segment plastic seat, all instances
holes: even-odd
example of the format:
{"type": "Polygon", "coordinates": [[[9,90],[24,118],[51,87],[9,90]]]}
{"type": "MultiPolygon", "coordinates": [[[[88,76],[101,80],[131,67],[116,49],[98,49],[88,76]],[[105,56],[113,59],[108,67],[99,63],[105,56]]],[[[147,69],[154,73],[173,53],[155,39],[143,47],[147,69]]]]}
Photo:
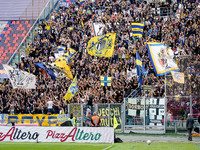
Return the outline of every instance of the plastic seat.
{"type": "Polygon", "coordinates": [[[8,29],[9,25],[10,24],[6,24],[5,28],[6,26],[8,29]]]}
{"type": "Polygon", "coordinates": [[[11,53],[7,53],[7,56],[10,57],[11,57],[12,54],[11,53]]]}
{"type": "Polygon", "coordinates": [[[3,65],[4,64],[8,62],[6,60],[2,60],[3,65]]]}

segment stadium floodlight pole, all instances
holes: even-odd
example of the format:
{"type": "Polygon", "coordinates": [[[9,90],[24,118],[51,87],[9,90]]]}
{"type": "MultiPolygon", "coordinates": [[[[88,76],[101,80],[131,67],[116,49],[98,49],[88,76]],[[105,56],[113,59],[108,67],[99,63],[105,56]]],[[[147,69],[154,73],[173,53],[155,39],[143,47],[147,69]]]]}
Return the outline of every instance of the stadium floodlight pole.
{"type": "MultiPolygon", "coordinates": [[[[167,96],[166,92],[167,94],[166,87],[166,83],[167,85],[166,78],[166,64],[165,66],[165,90],[164,103],[165,101],[164,106],[164,133],[166,133],[166,124],[167,118],[166,120],[167,114],[166,116],[167,112],[167,107],[166,109],[167,105],[167,97],[165,96],[167,96]]],[[[165,54],[164,58],[165,62],[164,60],[165,64],[167,62],[166,58],[167,59],[165,54]]]]}

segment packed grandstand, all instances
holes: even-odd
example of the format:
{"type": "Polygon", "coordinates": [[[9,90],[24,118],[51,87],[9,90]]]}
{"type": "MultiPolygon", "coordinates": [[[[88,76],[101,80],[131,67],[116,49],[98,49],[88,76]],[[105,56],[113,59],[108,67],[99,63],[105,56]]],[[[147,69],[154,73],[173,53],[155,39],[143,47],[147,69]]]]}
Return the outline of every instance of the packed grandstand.
{"type": "Polygon", "coordinates": [[[27,45],[26,50],[26,56],[21,57],[21,61],[15,66],[36,76],[36,90],[18,89],[13,89],[12,85],[9,79],[4,79],[1,84],[0,95],[0,113],[7,114],[48,114],[48,100],[53,102],[52,113],[56,114],[63,113],[68,113],[67,105],[75,103],[92,105],[98,103],[123,103],[124,98],[129,96],[154,97],[160,97],[169,96],[167,106],[167,110],[172,116],[178,115],[184,117],[190,110],[189,105],[190,97],[192,97],[192,110],[194,114],[200,113],[200,99],[199,95],[200,89],[200,71],[199,67],[200,63],[200,4],[198,0],[179,0],[160,2],[150,2],[139,0],[98,0],[94,1],[90,0],[83,3],[76,1],[68,2],[68,6],[60,6],[50,13],[49,18],[40,22],[38,26],[34,31],[34,40],[27,45]],[[179,84],[173,81],[171,77],[166,84],[166,76],[157,76],[151,62],[146,44],[147,41],[162,43],[172,49],[173,53],[173,57],[181,71],[185,74],[185,84],[179,84]],[[58,46],[63,46],[65,51],[70,48],[77,52],[69,65],[73,77],[77,76],[77,93],[69,100],[65,100],[65,96],[72,81],[72,79],[66,77],[62,78],[50,76],[49,72],[37,64],[48,65],[54,63],[57,59],[54,54],[58,52],[58,46]],[[104,24],[102,35],[112,33],[116,33],[114,51],[112,57],[96,57],[88,54],[87,47],[89,40],[94,36],[91,25],[93,22],[104,24]],[[137,51],[147,73],[142,78],[142,84],[138,81],[138,77],[135,71],[136,67],[136,53],[137,51]],[[140,23],[144,24],[143,34],[142,37],[132,36],[132,30],[131,23],[140,23]],[[102,86],[100,76],[107,77],[112,77],[111,86],[102,86]],[[150,87],[150,90],[145,90],[145,87],[150,87]],[[157,8],[161,9],[157,12],[157,8]]]}

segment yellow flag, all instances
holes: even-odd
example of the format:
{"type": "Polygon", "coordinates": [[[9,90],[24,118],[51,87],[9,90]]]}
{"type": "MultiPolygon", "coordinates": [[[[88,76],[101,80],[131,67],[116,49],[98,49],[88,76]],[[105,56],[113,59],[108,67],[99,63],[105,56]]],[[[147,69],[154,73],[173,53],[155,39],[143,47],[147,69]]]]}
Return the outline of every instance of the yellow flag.
{"type": "Polygon", "coordinates": [[[69,79],[73,79],[73,76],[70,70],[70,68],[68,64],[70,59],[77,53],[76,51],[70,48],[69,47],[67,53],[64,54],[59,58],[55,61],[56,66],[62,70],[69,79]]]}
{"type": "Polygon", "coordinates": [[[171,71],[172,76],[174,81],[178,83],[184,84],[184,73],[177,72],[173,71],[171,71]]]}
{"type": "Polygon", "coordinates": [[[62,68],[63,73],[70,79],[73,79],[73,76],[70,70],[70,68],[67,64],[63,70],[62,68]]]}
{"type": "Polygon", "coordinates": [[[116,35],[116,33],[110,33],[102,36],[98,36],[92,37],[88,43],[87,49],[88,53],[92,56],[105,57],[112,57],[115,43],[116,35]]]}
{"type": "Polygon", "coordinates": [[[119,124],[115,116],[115,114],[113,119],[114,121],[114,129],[116,129],[119,124]]]}
{"type": "Polygon", "coordinates": [[[75,76],[75,77],[68,89],[68,90],[65,96],[63,97],[64,99],[69,101],[72,97],[74,97],[78,90],[77,83],[77,76],[75,76]]]}

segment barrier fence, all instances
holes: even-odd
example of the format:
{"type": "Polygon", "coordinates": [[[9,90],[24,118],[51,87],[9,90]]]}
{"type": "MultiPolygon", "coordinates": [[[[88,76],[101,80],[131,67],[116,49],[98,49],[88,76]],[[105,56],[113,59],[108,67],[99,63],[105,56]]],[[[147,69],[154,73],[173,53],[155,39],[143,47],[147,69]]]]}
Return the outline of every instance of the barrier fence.
{"type": "Polygon", "coordinates": [[[94,104],[92,107],[84,104],[69,104],[67,108],[67,114],[54,114],[50,115],[42,114],[20,114],[16,115],[0,114],[0,126],[11,126],[13,122],[17,126],[25,125],[32,126],[59,126],[66,121],[71,121],[73,126],[80,127],[92,127],[91,118],[93,112],[97,112],[98,116],[99,116],[101,121],[100,126],[103,127],[114,127],[115,132],[130,132],[130,131],[138,133],[154,133],[161,134],[166,133],[167,130],[179,132],[178,131],[186,130],[186,124],[187,114],[190,113],[190,107],[192,107],[192,111],[195,122],[195,126],[199,126],[197,119],[200,114],[200,96],[196,96],[194,97],[180,97],[177,101],[177,97],[159,98],[149,98],[145,97],[131,98],[125,98],[123,103],[119,104],[94,104]],[[73,118],[69,119],[71,114],[73,114],[73,118]],[[189,102],[192,100],[192,103],[189,102]]]}

